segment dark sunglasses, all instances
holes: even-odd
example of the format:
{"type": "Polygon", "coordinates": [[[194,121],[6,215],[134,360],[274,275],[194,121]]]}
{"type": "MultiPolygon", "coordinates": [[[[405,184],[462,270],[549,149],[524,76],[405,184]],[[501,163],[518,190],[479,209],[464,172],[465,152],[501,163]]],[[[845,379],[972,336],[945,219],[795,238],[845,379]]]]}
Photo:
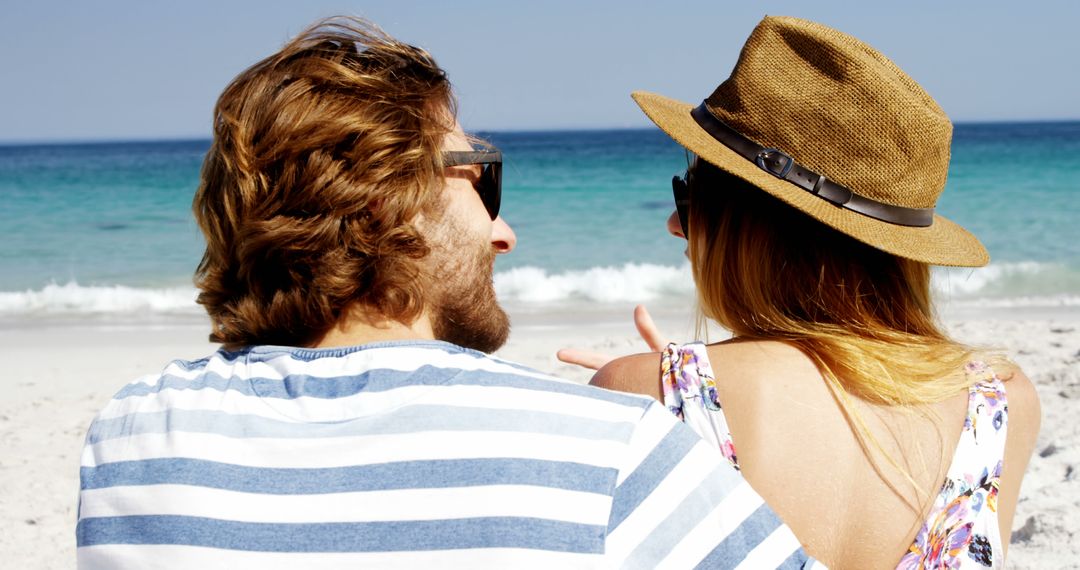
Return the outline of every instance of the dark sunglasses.
{"type": "Polygon", "coordinates": [[[501,185],[502,155],[500,150],[493,149],[470,151],[446,151],[442,153],[443,165],[447,167],[471,165],[482,165],[481,175],[473,184],[492,220],[495,220],[498,216],[501,204],[501,185]]]}
{"type": "Polygon", "coordinates": [[[688,237],[688,216],[690,203],[689,190],[690,186],[693,182],[693,172],[697,159],[696,155],[692,155],[688,154],[687,159],[688,167],[682,176],[673,176],[672,183],[674,199],[682,231],[684,237],[688,237]]]}

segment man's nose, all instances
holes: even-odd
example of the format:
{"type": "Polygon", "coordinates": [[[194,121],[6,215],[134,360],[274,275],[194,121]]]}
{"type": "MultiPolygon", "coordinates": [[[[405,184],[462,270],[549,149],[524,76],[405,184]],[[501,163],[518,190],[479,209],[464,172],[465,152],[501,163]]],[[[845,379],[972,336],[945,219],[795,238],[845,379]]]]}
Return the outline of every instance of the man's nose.
{"type": "Polygon", "coordinates": [[[516,245],[516,236],[513,230],[501,217],[497,217],[493,222],[492,229],[491,241],[497,253],[502,254],[508,253],[513,250],[516,245]]]}

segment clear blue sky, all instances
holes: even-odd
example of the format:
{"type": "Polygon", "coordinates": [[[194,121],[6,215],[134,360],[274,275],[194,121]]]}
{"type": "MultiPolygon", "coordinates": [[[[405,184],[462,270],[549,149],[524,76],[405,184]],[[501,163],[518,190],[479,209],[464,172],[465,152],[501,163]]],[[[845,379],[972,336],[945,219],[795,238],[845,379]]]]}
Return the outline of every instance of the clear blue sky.
{"type": "Polygon", "coordinates": [[[5,0],[0,28],[0,141],[110,140],[208,136],[212,105],[223,87],[241,70],[279,48],[284,41],[320,16],[358,14],[376,22],[398,38],[428,48],[448,71],[460,97],[462,123],[470,130],[511,130],[644,127],[648,124],[628,96],[633,89],[648,89],[687,101],[701,101],[729,72],[745,39],[763,14],[790,15],[816,20],[863,39],[892,58],[932,94],[955,121],[1077,119],[1080,99],[1080,3],[1071,1],[979,2],[974,1],[844,2],[837,0],[806,2],[640,1],[370,1],[366,2],[214,0],[142,1],[5,0]]]}

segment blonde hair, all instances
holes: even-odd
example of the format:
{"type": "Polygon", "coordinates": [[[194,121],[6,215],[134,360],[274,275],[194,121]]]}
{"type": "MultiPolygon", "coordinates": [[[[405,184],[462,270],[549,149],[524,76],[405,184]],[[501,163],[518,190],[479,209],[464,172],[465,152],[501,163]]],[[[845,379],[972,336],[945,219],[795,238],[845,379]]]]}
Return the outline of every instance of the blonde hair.
{"type": "Polygon", "coordinates": [[[448,77],[427,51],[397,41],[363,19],[335,18],[315,23],[277,52],[239,74],[224,91],[214,109],[214,139],[204,163],[192,210],[206,238],[206,249],[195,275],[199,303],[206,308],[215,326],[210,340],[233,345],[266,344],[307,345],[320,337],[357,305],[402,322],[412,322],[424,306],[420,263],[430,249],[410,220],[434,207],[442,184],[441,151],[444,136],[453,128],[455,105],[448,77]]]}
{"type": "MultiPolygon", "coordinates": [[[[874,457],[874,450],[909,483],[917,501],[882,476],[882,480],[916,513],[932,496],[911,475],[909,456],[900,461],[887,452],[854,405],[853,398],[894,407],[931,421],[938,417],[924,405],[948,399],[969,388],[971,381],[964,372],[965,364],[980,358],[996,366],[1008,364],[1004,359],[954,341],[943,332],[935,314],[931,296],[930,267],[926,263],[905,259],[873,248],[822,224],[740,179],[698,159],[690,194],[689,251],[701,312],[743,340],[778,340],[798,348],[813,361],[835,397],[867,459],[882,473],[874,457]]],[[[916,446],[912,454],[926,462],[924,450],[916,446]]]]}
{"type": "Polygon", "coordinates": [[[843,392],[877,404],[908,406],[943,401],[969,386],[963,366],[977,356],[977,350],[950,339],[941,329],[932,304],[929,265],[879,251],[826,226],[747,183],[699,160],[691,193],[689,249],[702,312],[741,338],[781,340],[797,347],[815,362],[828,383],[843,392]]]}

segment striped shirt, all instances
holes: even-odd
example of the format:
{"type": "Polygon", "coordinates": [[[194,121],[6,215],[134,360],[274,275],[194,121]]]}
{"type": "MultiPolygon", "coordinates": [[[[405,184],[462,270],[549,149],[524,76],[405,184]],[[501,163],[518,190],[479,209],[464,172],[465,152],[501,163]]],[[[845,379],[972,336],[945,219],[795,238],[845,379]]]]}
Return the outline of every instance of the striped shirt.
{"type": "Polygon", "coordinates": [[[406,341],[327,350],[261,346],[168,365],[163,372],[128,385],[115,396],[91,425],[81,461],[81,487],[77,531],[80,568],[333,568],[349,566],[391,568],[664,568],[803,567],[807,560],[796,539],[733,468],[654,400],[567,382],[491,356],[437,341],[406,341]]]}

